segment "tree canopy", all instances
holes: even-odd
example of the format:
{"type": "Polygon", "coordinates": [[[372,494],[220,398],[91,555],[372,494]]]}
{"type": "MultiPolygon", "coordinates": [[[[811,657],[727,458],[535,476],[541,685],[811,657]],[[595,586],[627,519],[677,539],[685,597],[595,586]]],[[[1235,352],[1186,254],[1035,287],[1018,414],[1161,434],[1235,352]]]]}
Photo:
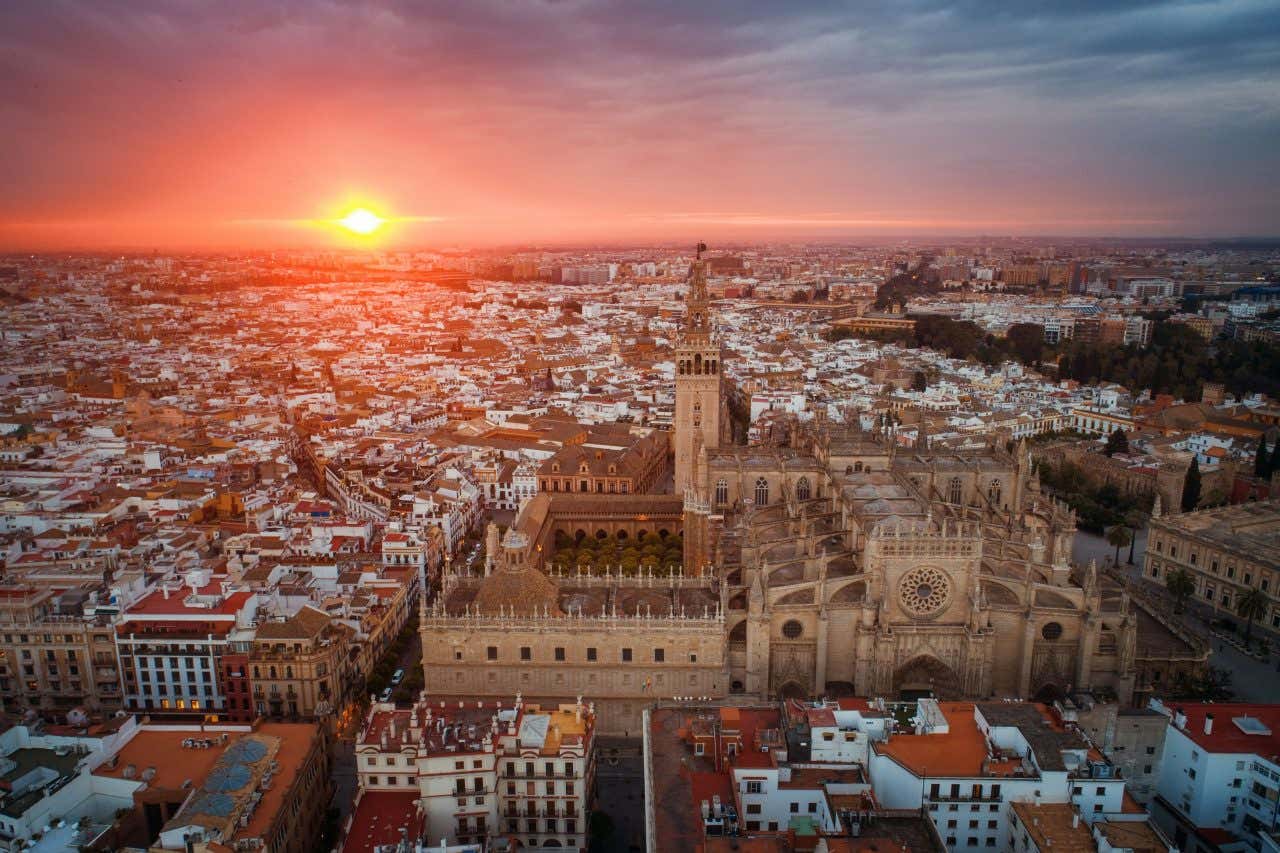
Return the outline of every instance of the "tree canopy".
{"type": "Polygon", "coordinates": [[[1117,453],[1127,453],[1129,449],[1127,435],[1123,429],[1117,428],[1108,435],[1104,452],[1109,458],[1117,453]]]}

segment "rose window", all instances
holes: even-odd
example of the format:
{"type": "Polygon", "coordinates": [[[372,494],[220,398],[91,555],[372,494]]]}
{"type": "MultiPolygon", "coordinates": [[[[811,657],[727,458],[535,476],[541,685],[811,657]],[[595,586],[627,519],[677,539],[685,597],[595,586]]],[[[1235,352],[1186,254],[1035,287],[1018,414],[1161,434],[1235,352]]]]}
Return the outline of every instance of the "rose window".
{"type": "Polygon", "coordinates": [[[927,616],[935,614],[943,608],[949,599],[951,587],[950,581],[946,574],[939,569],[931,567],[917,567],[905,574],[899,583],[899,594],[902,606],[909,613],[915,616],[927,616]]]}

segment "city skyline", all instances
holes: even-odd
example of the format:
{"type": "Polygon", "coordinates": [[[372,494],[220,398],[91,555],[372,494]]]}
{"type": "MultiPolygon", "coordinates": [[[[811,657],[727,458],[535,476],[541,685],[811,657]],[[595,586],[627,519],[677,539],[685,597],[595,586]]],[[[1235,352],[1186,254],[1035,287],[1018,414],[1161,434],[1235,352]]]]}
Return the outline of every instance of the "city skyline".
{"type": "Polygon", "coordinates": [[[716,241],[872,239],[877,236],[1052,235],[1087,237],[1230,237],[1280,234],[1280,205],[1273,190],[1280,172],[1279,16],[1272,2],[1017,7],[994,4],[923,4],[891,11],[818,3],[801,6],[546,4],[450,7],[305,3],[184,10],[142,2],[105,10],[89,4],[13,4],[2,11],[3,115],[11,146],[0,172],[9,191],[0,203],[0,250],[201,249],[671,241],[693,232],[716,241]],[[326,224],[361,206],[393,221],[373,240],[336,237],[326,224]]]}

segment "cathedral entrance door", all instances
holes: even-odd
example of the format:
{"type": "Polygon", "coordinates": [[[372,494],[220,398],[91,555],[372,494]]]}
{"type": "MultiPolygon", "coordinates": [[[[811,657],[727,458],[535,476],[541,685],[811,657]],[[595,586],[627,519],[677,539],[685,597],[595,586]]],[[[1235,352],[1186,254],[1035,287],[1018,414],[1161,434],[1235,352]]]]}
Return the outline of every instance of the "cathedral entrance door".
{"type": "Polygon", "coordinates": [[[778,692],[779,698],[784,699],[793,699],[806,700],[809,698],[807,689],[802,685],[795,681],[787,681],[781,687],[778,692]]]}
{"type": "Polygon", "coordinates": [[[955,699],[961,696],[960,682],[951,668],[937,658],[930,655],[921,655],[912,659],[895,671],[893,685],[903,700],[910,700],[928,696],[944,699],[955,699]]]}

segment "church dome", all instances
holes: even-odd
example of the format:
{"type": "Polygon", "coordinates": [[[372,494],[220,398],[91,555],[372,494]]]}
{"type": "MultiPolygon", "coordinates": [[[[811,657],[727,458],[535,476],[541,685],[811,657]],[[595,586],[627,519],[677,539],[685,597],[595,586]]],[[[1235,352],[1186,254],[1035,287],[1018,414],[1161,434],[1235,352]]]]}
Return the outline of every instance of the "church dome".
{"type": "Polygon", "coordinates": [[[496,615],[502,612],[518,615],[541,615],[545,612],[553,616],[562,615],[559,605],[559,588],[555,581],[536,569],[518,564],[495,572],[482,580],[474,600],[475,607],[484,615],[496,615]]]}

